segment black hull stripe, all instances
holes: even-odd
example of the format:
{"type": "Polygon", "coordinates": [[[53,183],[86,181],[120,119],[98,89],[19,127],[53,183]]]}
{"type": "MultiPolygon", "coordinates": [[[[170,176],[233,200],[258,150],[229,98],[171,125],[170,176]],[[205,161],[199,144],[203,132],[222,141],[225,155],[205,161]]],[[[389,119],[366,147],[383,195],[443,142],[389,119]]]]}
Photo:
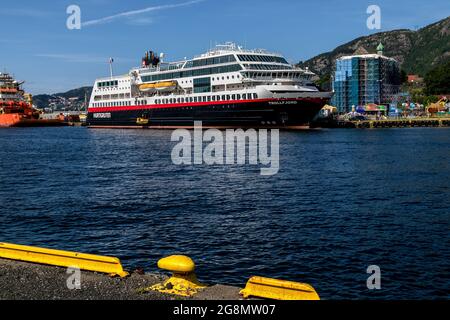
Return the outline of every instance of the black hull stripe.
{"type": "Polygon", "coordinates": [[[255,128],[264,127],[294,127],[307,125],[323,106],[327,101],[316,102],[301,100],[286,104],[271,104],[268,102],[259,103],[231,104],[219,106],[215,105],[209,105],[202,108],[195,108],[178,106],[178,108],[147,109],[142,106],[138,110],[103,111],[98,113],[88,112],[87,125],[94,127],[102,126],[105,127],[147,127],[162,128],[171,127],[175,128],[188,127],[192,127],[195,121],[201,121],[204,127],[227,127],[238,128],[251,127],[255,128]],[[138,118],[148,119],[148,124],[139,123],[138,118]]]}

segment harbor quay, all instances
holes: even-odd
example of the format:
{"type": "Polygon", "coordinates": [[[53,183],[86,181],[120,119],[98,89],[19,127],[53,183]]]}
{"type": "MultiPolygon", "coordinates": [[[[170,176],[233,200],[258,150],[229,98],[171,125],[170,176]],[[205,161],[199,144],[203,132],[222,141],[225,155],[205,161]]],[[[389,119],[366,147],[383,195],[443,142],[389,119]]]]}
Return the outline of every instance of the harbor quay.
{"type": "Polygon", "coordinates": [[[0,300],[175,300],[195,299],[200,300],[238,300],[243,298],[239,295],[240,288],[218,284],[208,287],[193,297],[176,296],[153,291],[141,292],[142,290],[167,279],[164,274],[144,274],[140,272],[133,272],[127,278],[113,277],[100,273],[85,271],[81,271],[81,284],[79,288],[68,288],[68,281],[70,277],[66,268],[4,259],[0,258],[0,300]]]}
{"type": "Polygon", "coordinates": [[[420,117],[418,118],[381,119],[377,120],[376,119],[350,120],[333,120],[312,122],[311,128],[353,128],[364,129],[387,128],[401,128],[424,127],[450,127],[450,117],[440,118],[434,118],[420,117]]]}

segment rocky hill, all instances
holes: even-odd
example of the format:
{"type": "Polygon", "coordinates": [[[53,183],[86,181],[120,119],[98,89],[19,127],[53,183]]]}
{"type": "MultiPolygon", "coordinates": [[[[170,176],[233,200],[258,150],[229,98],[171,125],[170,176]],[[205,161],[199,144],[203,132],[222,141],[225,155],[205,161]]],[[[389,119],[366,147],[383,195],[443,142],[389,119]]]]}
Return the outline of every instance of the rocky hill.
{"type": "Polygon", "coordinates": [[[335,48],[333,51],[321,54],[306,61],[299,64],[302,67],[307,67],[322,78],[328,78],[333,69],[335,60],[341,56],[364,52],[375,53],[377,45],[381,42],[385,46],[384,55],[394,58],[399,61],[402,69],[406,72],[412,74],[418,74],[423,76],[434,67],[450,59],[450,17],[415,31],[404,29],[378,33],[368,36],[361,37],[335,48]]]}
{"type": "Polygon", "coordinates": [[[47,94],[37,95],[33,97],[33,104],[41,109],[50,108],[54,110],[63,110],[72,111],[83,110],[85,102],[85,96],[89,102],[89,99],[92,91],[92,87],[83,87],[75,89],[63,93],[59,93],[50,95],[47,94]]]}

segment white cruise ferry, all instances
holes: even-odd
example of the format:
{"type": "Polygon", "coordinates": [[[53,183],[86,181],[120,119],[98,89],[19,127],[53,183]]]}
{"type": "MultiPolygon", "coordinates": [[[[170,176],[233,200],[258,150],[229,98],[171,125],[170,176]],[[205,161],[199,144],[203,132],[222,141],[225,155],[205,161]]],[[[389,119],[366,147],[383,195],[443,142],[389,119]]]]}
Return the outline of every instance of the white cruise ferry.
{"type": "Polygon", "coordinates": [[[263,50],[246,50],[232,43],[227,43],[194,58],[176,62],[164,62],[164,54],[158,55],[152,51],[146,52],[141,66],[133,69],[126,75],[110,77],[96,80],[89,104],[87,122],[90,127],[151,128],[192,128],[195,121],[202,121],[204,128],[295,128],[307,126],[310,121],[331,98],[332,92],[321,92],[311,83],[312,73],[289,64],[283,56],[263,50]]]}

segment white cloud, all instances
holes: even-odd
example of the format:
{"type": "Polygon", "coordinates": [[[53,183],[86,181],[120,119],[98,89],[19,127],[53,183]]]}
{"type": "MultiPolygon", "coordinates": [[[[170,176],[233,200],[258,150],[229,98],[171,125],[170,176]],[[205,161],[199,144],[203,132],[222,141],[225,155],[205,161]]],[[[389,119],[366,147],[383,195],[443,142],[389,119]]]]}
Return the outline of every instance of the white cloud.
{"type": "Polygon", "coordinates": [[[154,23],[154,19],[149,17],[140,17],[142,18],[130,19],[127,23],[127,24],[137,26],[141,26],[148,25],[154,23]]]}
{"type": "MultiPolygon", "coordinates": [[[[77,63],[103,63],[107,64],[109,60],[109,57],[97,56],[90,55],[86,54],[50,54],[47,53],[43,54],[37,54],[35,55],[36,57],[53,59],[61,60],[66,62],[77,63]]],[[[131,60],[130,59],[122,58],[114,58],[116,62],[130,62],[131,60]]]]}
{"type": "Polygon", "coordinates": [[[149,7],[142,9],[131,11],[129,11],[110,16],[98,19],[87,21],[82,23],[82,27],[91,26],[101,24],[108,23],[120,18],[129,17],[145,13],[182,7],[188,6],[199,3],[206,0],[193,0],[191,1],[185,2],[177,4],[161,5],[157,6],[149,7]]]}
{"type": "Polygon", "coordinates": [[[50,12],[29,8],[12,9],[2,8],[1,12],[0,10],[0,15],[13,16],[23,17],[36,18],[40,18],[45,17],[51,15],[51,13],[50,12]]]}

